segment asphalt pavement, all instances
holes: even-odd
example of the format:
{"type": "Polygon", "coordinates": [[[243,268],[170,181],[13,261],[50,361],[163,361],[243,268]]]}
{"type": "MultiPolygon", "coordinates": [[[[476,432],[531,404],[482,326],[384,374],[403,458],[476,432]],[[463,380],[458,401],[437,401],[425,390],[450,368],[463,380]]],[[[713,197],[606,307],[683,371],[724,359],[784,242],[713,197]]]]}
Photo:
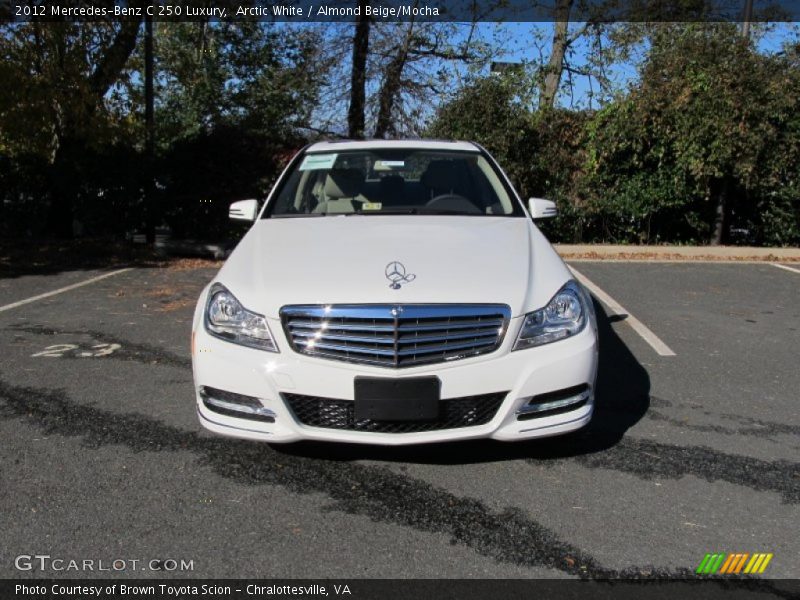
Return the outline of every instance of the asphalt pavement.
{"type": "Polygon", "coordinates": [[[104,274],[102,270],[67,271],[0,279],[0,577],[101,577],[108,572],[16,568],[19,555],[46,555],[67,560],[126,561],[119,577],[460,577],[519,578],[690,576],[707,552],[772,552],[765,578],[800,578],[800,414],[797,395],[800,388],[800,273],[768,264],[573,262],[574,266],[631,314],[610,314],[600,303],[601,358],[596,415],[589,427],[571,436],[514,444],[476,442],[396,448],[309,443],[273,446],[218,437],[201,430],[195,415],[189,346],[192,311],[199,292],[214,274],[214,269],[138,268],[6,310],[2,307],[104,274]],[[629,323],[633,315],[676,354],[662,357],[629,323]],[[188,566],[163,571],[170,559],[188,566]]]}

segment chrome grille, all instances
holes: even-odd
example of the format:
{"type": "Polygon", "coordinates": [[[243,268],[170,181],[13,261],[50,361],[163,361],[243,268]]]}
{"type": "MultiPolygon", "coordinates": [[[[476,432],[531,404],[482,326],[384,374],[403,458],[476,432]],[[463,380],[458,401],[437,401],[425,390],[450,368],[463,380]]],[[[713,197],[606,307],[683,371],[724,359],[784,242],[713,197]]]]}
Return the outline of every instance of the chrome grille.
{"type": "Polygon", "coordinates": [[[501,345],[510,317],[510,308],[505,305],[410,305],[302,305],[286,306],[281,309],[282,322],[287,338],[295,351],[316,357],[395,368],[400,368],[455,360],[492,352],[501,345]]]}

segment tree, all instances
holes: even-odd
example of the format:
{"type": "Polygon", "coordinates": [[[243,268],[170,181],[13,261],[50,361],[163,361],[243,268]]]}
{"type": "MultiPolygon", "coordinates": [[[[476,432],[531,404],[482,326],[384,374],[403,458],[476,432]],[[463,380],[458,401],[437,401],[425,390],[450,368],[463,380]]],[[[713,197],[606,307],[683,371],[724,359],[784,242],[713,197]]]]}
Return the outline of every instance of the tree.
{"type": "Polygon", "coordinates": [[[428,22],[370,22],[367,47],[366,24],[358,20],[355,32],[351,24],[328,24],[319,31],[322,38],[319,62],[325,78],[313,116],[310,131],[328,137],[357,137],[360,127],[363,136],[382,137],[397,135],[420,135],[440,99],[450,99],[459,87],[467,69],[486,66],[498,48],[475,34],[476,23],[428,22]],[[364,101],[361,107],[361,74],[364,78],[364,101]],[[367,48],[365,65],[363,69],[358,61],[364,57],[363,47],[367,48]],[[353,44],[343,45],[338,42],[345,37],[352,40],[353,44]],[[341,81],[350,81],[351,85],[343,86],[341,81]]]}
{"type": "Polygon", "coordinates": [[[376,115],[374,136],[379,138],[404,132],[416,134],[421,130],[430,110],[431,99],[452,97],[453,79],[457,74],[457,65],[467,65],[477,68],[487,65],[496,50],[475,37],[475,23],[418,23],[412,20],[407,23],[386,26],[381,29],[382,36],[376,42],[373,54],[375,64],[374,69],[382,74],[377,95],[377,104],[374,108],[376,115]]]}
{"type": "Polygon", "coordinates": [[[677,35],[660,35],[654,41],[654,46],[642,75],[641,99],[643,104],[656,110],[654,114],[666,117],[662,123],[654,123],[664,135],[670,135],[678,164],[702,186],[704,198],[713,208],[713,226],[710,237],[711,244],[727,243],[732,213],[736,205],[746,201],[746,193],[758,171],[760,157],[775,143],[783,116],[773,112],[783,95],[796,90],[781,89],[778,65],[767,57],[757,54],[747,38],[742,40],[734,26],[723,26],[687,27],[677,35]]]}
{"type": "Polygon", "coordinates": [[[352,139],[360,139],[364,138],[365,122],[365,101],[367,72],[366,74],[369,47],[370,19],[366,14],[366,8],[369,4],[367,0],[359,0],[360,13],[357,19],[352,46],[352,54],[350,104],[348,110],[348,137],[352,139]]]}
{"type": "MultiPolygon", "coordinates": [[[[25,23],[4,27],[0,39],[0,76],[14,84],[0,87],[0,154],[11,163],[10,176],[0,178],[2,202],[22,203],[34,196],[39,204],[50,207],[47,219],[52,234],[69,236],[75,219],[92,224],[92,231],[118,231],[119,219],[110,228],[94,217],[100,215],[114,216],[107,208],[125,206],[115,214],[124,217],[127,230],[141,226],[146,169],[142,168],[144,137],[144,88],[141,76],[144,55],[138,23],[127,20],[120,23],[25,23]],[[32,166],[42,164],[34,179],[32,166]],[[126,185],[115,185],[115,177],[126,185]]],[[[255,194],[274,174],[279,156],[303,143],[300,128],[306,126],[320,83],[316,32],[252,22],[238,23],[187,22],[156,25],[156,156],[174,158],[173,151],[180,142],[191,141],[182,148],[207,159],[206,145],[226,144],[226,160],[249,166],[250,171],[228,168],[238,179],[225,181],[227,192],[208,181],[216,170],[197,161],[190,175],[177,168],[193,161],[157,161],[158,187],[164,195],[186,193],[190,177],[224,194],[255,194]],[[229,143],[238,137],[243,144],[229,143]]]]}
{"type": "Polygon", "coordinates": [[[505,167],[513,178],[523,175],[517,168],[521,162],[520,158],[528,152],[528,139],[531,127],[531,114],[517,94],[521,75],[512,72],[504,75],[492,75],[479,79],[464,87],[452,101],[440,107],[426,132],[429,137],[449,139],[472,140],[484,145],[505,167]]]}
{"type": "MultiPolygon", "coordinates": [[[[798,168],[797,162],[789,163],[792,125],[796,120],[800,92],[798,72],[785,58],[759,54],[748,40],[742,38],[733,24],[664,24],[651,31],[651,49],[641,69],[640,80],[627,98],[603,110],[593,125],[589,141],[588,188],[600,191],[594,195],[593,206],[607,215],[613,209],[632,218],[627,227],[651,232],[652,225],[667,237],[715,243],[728,243],[732,222],[742,228],[766,231],[754,208],[770,194],[783,193],[787,174],[798,168]]],[[[612,235],[630,236],[619,218],[610,222],[612,235]]]]}
{"type": "Polygon", "coordinates": [[[571,42],[568,37],[569,18],[573,0],[557,0],[555,8],[555,22],[550,57],[544,75],[542,86],[539,106],[545,108],[552,108],[554,104],[560,86],[566,52],[568,47],[571,42]]]}
{"type": "MultiPolygon", "coordinates": [[[[320,83],[316,60],[318,41],[313,31],[296,31],[256,22],[182,22],[184,23],[156,23],[156,116],[158,145],[162,150],[168,148],[176,141],[209,132],[219,125],[236,125],[278,139],[295,136],[297,128],[306,126],[320,83]]],[[[139,81],[132,80],[127,88],[134,107],[143,106],[143,87],[139,81]]],[[[143,60],[141,47],[133,58],[132,67],[138,70],[143,60]]]]}
{"type": "MultiPolygon", "coordinates": [[[[156,177],[162,191],[162,215],[178,236],[223,236],[227,203],[246,197],[262,197],[276,174],[284,153],[304,145],[302,130],[307,125],[320,83],[316,49],[319,45],[315,31],[295,31],[289,28],[254,22],[187,22],[183,23],[158,23],[156,33],[156,115],[159,167],[156,177]]],[[[142,82],[132,80],[129,93],[135,106],[142,106],[142,82]]],[[[134,68],[142,62],[142,54],[138,51],[133,61],[134,68]]]]}
{"type": "Polygon", "coordinates": [[[56,160],[59,147],[66,138],[75,137],[91,141],[102,139],[107,132],[109,106],[103,100],[119,80],[127,61],[135,46],[140,25],[134,18],[118,24],[101,22],[94,24],[57,23],[47,24],[35,22],[5,27],[0,38],[3,80],[14,84],[4,86],[0,98],[0,124],[5,146],[12,153],[32,152],[56,160]]]}
{"type": "Polygon", "coordinates": [[[7,27],[0,38],[7,74],[16,85],[8,86],[0,101],[0,128],[3,132],[4,144],[12,154],[29,152],[48,157],[51,166],[49,226],[50,234],[68,237],[72,233],[73,207],[78,191],[74,175],[75,163],[86,149],[108,139],[114,124],[109,117],[105,99],[117,82],[136,44],[140,21],[131,19],[118,23],[103,22],[88,24],[63,23],[45,24],[35,22],[7,27]]]}
{"type": "Polygon", "coordinates": [[[519,92],[524,89],[525,73],[518,68],[479,79],[462,89],[455,99],[441,107],[427,132],[429,136],[476,141],[487,148],[499,161],[523,197],[536,196],[555,200],[563,216],[547,226],[550,233],[559,239],[576,241],[583,232],[584,225],[581,215],[579,188],[585,156],[585,126],[590,113],[556,108],[544,111],[530,111],[528,99],[519,92]]]}

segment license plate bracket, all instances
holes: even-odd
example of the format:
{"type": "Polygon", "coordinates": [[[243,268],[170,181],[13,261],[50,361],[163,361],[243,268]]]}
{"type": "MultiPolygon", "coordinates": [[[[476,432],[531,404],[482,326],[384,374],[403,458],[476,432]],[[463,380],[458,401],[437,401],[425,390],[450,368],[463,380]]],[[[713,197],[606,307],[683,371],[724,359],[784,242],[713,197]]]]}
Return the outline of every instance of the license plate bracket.
{"type": "Polygon", "coordinates": [[[354,415],[356,420],[367,419],[378,421],[410,421],[433,420],[439,416],[440,390],[442,384],[437,376],[431,376],[402,378],[396,379],[360,376],[354,378],[354,396],[355,400],[354,415]]]}

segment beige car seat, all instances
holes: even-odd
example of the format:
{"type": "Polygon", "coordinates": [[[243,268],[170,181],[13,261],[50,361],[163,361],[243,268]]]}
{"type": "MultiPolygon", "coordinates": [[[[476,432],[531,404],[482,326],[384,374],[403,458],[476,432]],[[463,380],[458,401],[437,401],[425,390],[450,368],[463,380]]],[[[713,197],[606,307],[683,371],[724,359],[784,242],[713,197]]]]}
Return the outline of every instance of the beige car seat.
{"type": "Polygon", "coordinates": [[[364,173],[358,169],[331,169],[327,175],[323,190],[325,200],[321,202],[314,208],[313,213],[329,214],[334,213],[350,213],[355,212],[356,208],[354,201],[356,201],[364,181],[364,173]]]}

